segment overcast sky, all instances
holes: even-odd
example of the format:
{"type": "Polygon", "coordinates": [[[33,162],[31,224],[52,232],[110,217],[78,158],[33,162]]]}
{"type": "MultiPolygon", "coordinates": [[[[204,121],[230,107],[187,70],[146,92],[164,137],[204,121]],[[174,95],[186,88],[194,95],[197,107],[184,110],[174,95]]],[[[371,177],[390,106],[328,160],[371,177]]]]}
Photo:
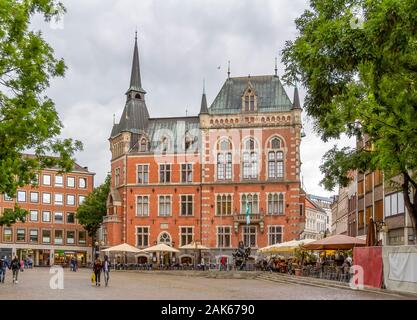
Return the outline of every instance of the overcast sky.
{"type": "MultiPolygon", "coordinates": [[[[294,20],[308,8],[308,0],[219,0],[122,0],[61,0],[67,8],[67,12],[60,24],[46,24],[35,18],[34,27],[42,30],[45,38],[55,50],[55,56],[64,58],[68,68],[65,78],[53,79],[49,94],[54,100],[61,119],[64,125],[63,136],[81,140],[84,144],[84,151],[76,154],[77,162],[96,173],[96,185],[102,182],[110,167],[110,155],[108,139],[112,126],[114,113],[118,123],[125,101],[125,93],[128,88],[133,51],[135,28],[138,32],[142,85],[147,92],[146,101],[151,117],[181,116],[198,114],[200,105],[203,79],[205,79],[208,104],[211,104],[227,77],[227,61],[231,60],[231,76],[274,74],[274,57],[278,56],[286,40],[294,39],[297,35],[294,20]]],[[[343,145],[353,145],[353,141],[346,140],[324,144],[312,130],[311,122],[304,116],[304,126],[307,136],[303,138],[301,147],[302,175],[306,192],[325,196],[332,195],[318,185],[321,178],[319,167],[322,155],[335,144],[343,145]]],[[[289,98],[293,100],[293,88],[286,88],[289,98]]],[[[283,66],[279,61],[278,74],[283,75],[283,66]]],[[[304,91],[301,87],[300,92],[302,103],[304,100],[304,91]]]]}

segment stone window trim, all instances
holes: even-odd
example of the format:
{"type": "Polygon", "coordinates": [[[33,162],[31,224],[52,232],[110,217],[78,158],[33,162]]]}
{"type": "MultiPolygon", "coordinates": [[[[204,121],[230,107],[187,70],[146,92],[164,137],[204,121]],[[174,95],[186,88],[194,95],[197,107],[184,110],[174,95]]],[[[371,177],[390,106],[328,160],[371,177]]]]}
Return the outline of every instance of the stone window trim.
{"type": "Polygon", "coordinates": [[[12,227],[3,227],[3,231],[2,238],[3,242],[8,243],[12,243],[14,242],[13,235],[14,234],[13,229],[12,227]],[[10,240],[6,240],[6,232],[8,236],[9,234],[10,232],[10,240]]]}
{"type": "Polygon", "coordinates": [[[52,193],[48,192],[43,192],[42,195],[42,204],[52,204],[52,193]],[[49,201],[45,201],[45,199],[48,199],[44,197],[48,195],[49,195],[49,201]]]}
{"type": "Polygon", "coordinates": [[[135,228],[135,246],[139,248],[144,248],[150,245],[151,241],[150,240],[151,230],[151,226],[149,225],[136,225],[135,228]],[[148,243],[141,246],[139,245],[138,240],[138,236],[141,235],[142,235],[142,241],[144,240],[143,238],[145,234],[147,235],[148,237],[147,241],[148,243]],[[145,232],[139,233],[138,229],[140,228],[143,229],[147,229],[146,232],[147,233],[143,233],[145,232]]]}
{"type": "Polygon", "coordinates": [[[182,225],[178,227],[179,233],[178,231],[179,239],[179,246],[183,246],[188,244],[195,240],[195,226],[186,226],[182,225]],[[187,237],[191,236],[191,241],[187,243],[183,243],[182,238],[183,236],[187,237]],[[187,229],[186,232],[184,233],[183,234],[184,229],[187,229]],[[187,232],[189,231],[188,229],[191,229],[191,233],[187,232]]]}
{"type": "Polygon", "coordinates": [[[57,187],[64,187],[64,180],[65,180],[63,175],[57,175],[59,174],[55,175],[54,180],[55,181],[54,186],[57,187]]]}
{"type": "Polygon", "coordinates": [[[52,186],[52,175],[50,174],[42,174],[42,185],[45,186],[52,186]],[[49,183],[44,181],[48,181],[49,179],[49,183]],[[50,178],[45,178],[48,177],[50,178]]]}
{"type": "Polygon", "coordinates": [[[182,217],[194,217],[195,215],[194,205],[195,203],[195,195],[193,194],[179,194],[179,216],[182,217]],[[185,201],[188,205],[189,201],[188,197],[191,197],[191,214],[188,214],[188,207],[186,211],[187,211],[186,214],[183,214],[182,209],[183,200],[182,197],[186,197],[186,201],[185,201]]]}
{"type": "Polygon", "coordinates": [[[158,235],[157,240],[156,240],[158,244],[163,243],[170,245],[172,245],[172,240],[173,242],[171,234],[167,231],[161,231],[158,235]],[[162,241],[160,240],[164,237],[162,236],[167,236],[163,238],[169,239],[169,241],[162,241]]]}
{"type": "Polygon", "coordinates": [[[254,136],[245,136],[242,140],[240,152],[241,156],[240,167],[241,165],[240,176],[242,181],[251,180],[258,180],[260,176],[260,170],[261,166],[260,165],[261,161],[260,158],[261,154],[259,151],[259,147],[260,145],[258,139],[254,136]]]}
{"type": "Polygon", "coordinates": [[[26,238],[27,232],[27,228],[25,227],[16,227],[15,231],[17,232],[15,232],[16,238],[16,242],[21,243],[26,243],[27,237],[26,238]],[[19,238],[18,240],[19,234],[23,234],[18,232],[20,231],[24,231],[23,232],[24,239],[23,240],[19,240],[19,238]]]}
{"type": "Polygon", "coordinates": [[[58,228],[53,230],[53,244],[56,245],[64,245],[65,239],[64,229],[63,229],[58,228]],[[57,232],[61,232],[62,236],[61,238],[57,237],[59,238],[56,237],[57,232]],[[60,242],[59,240],[58,242],[55,240],[59,239],[63,240],[60,242]]]}
{"type": "Polygon", "coordinates": [[[76,206],[76,195],[74,194],[66,194],[66,205],[69,206],[76,206]],[[67,200],[72,197],[73,197],[73,201],[72,203],[69,201],[67,200]]]}
{"type": "Polygon", "coordinates": [[[267,192],[265,193],[266,199],[266,208],[265,213],[268,215],[275,215],[282,216],[286,214],[286,193],[284,192],[267,192]],[[279,206],[280,196],[282,196],[282,209],[283,207],[282,213],[279,213],[278,214],[274,213],[271,214],[269,211],[269,195],[275,196],[273,195],[278,195],[278,212],[279,212],[279,206]]]}
{"type": "Polygon", "coordinates": [[[183,163],[179,163],[180,167],[181,181],[181,183],[185,183],[188,184],[193,182],[194,167],[195,163],[193,162],[181,162],[183,163]],[[188,175],[189,171],[191,175],[191,181],[188,181],[188,175]],[[185,182],[183,178],[183,173],[185,170],[186,180],[185,182]],[[188,168],[188,165],[191,165],[191,169],[188,168]],[[184,171],[184,167],[185,165],[185,169],[184,171]]]}
{"type": "Polygon", "coordinates": [[[231,225],[217,225],[216,228],[216,248],[231,248],[232,246],[232,234],[233,226],[231,225]],[[229,246],[225,246],[220,244],[219,241],[220,237],[223,237],[223,240],[221,241],[225,242],[225,237],[228,236],[229,236],[229,246]],[[228,229],[228,232],[225,232],[226,228],[228,229]],[[224,232],[222,232],[220,234],[220,230],[224,232]]]}
{"type": "Polygon", "coordinates": [[[268,239],[268,245],[274,245],[274,244],[283,242],[284,234],[284,225],[268,225],[267,237],[268,239]],[[281,238],[281,242],[271,243],[271,239],[273,235],[277,235],[280,234],[281,238]],[[278,234],[278,232],[271,232],[272,230],[270,229],[275,228],[276,228],[279,227],[281,228],[281,230],[278,234]]]}
{"type": "Polygon", "coordinates": [[[256,112],[257,110],[257,94],[254,88],[249,84],[248,85],[244,92],[242,96],[242,111],[245,112],[256,112]]]}
{"type": "Polygon", "coordinates": [[[255,236],[255,241],[253,246],[251,243],[250,247],[253,248],[257,248],[258,232],[256,225],[243,225],[242,228],[241,237],[241,241],[243,241],[246,247],[247,245],[247,243],[245,243],[245,237],[249,237],[249,241],[252,238],[250,237],[255,236]],[[250,232],[248,233],[245,231],[249,230],[250,232]],[[254,231],[254,232],[251,231],[255,230],[254,231]]]}
{"type": "Polygon", "coordinates": [[[267,180],[277,181],[285,180],[286,176],[285,167],[286,169],[286,159],[287,151],[285,147],[284,140],[281,136],[274,135],[268,139],[267,144],[265,149],[266,169],[266,174],[267,180]],[[273,144],[278,138],[279,143],[279,147],[274,147],[273,144]],[[282,174],[278,174],[278,171],[282,171],[282,174]],[[271,168],[272,163],[273,167],[271,168]]]}
{"type": "Polygon", "coordinates": [[[28,201],[26,201],[27,199],[27,195],[26,191],[22,190],[17,190],[17,202],[23,203],[28,201]]]}
{"type": "Polygon", "coordinates": [[[117,187],[121,185],[120,181],[121,173],[120,167],[116,167],[118,168],[115,168],[115,172],[114,176],[115,178],[114,182],[114,186],[117,187]]]}
{"type": "Polygon", "coordinates": [[[173,213],[172,212],[172,195],[168,194],[162,194],[158,195],[158,217],[172,217],[173,213]],[[166,204],[166,198],[169,198],[169,215],[161,215],[160,201],[163,196],[165,199],[165,206],[166,204]]]}
{"type": "Polygon", "coordinates": [[[252,196],[252,202],[254,201],[253,198],[253,196],[257,195],[257,211],[251,213],[256,214],[260,213],[260,193],[258,192],[245,192],[243,193],[239,193],[240,199],[240,211],[237,211],[241,213],[241,214],[245,214],[246,210],[246,205],[244,209],[243,206],[243,198],[244,196],[249,197],[247,196],[252,196]]]}
{"type": "Polygon", "coordinates": [[[39,229],[35,228],[31,228],[29,229],[28,238],[28,242],[31,243],[39,243],[39,229]],[[32,240],[32,231],[36,231],[36,241],[32,240]]]}
{"type": "Polygon", "coordinates": [[[222,137],[217,140],[216,147],[215,164],[214,173],[217,181],[233,181],[233,152],[234,148],[231,139],[227,137],[222,137]]]}
{"type": "Polygon", "coordinates": [[[74,176],[67,176],[66,181],[66,187],[68,188],[75,189],[76,187],[76,177],[74,176]],[[73,181],[73,183],[71,183],[68,181],[73,181]]]}
{"type": "Polygon", "coordinates": [[[149,184],[150,170],[149,172],[150,164],[148,163],[138,163],[140,164],[136,164],[136,183],[139,184],[143,185],[144,184],[149,184]],[[141,183],[139,180],[139,173],[141,172],[143,181],[141,183]],[[143,179],[144,173],[147,173],[146,180],[144,177],[143,179]],[[145,169],[146,167],[146,171],[145,169]],[[140,170],[141,168],[141,171],[140,170]]]}
{"type": "MultiPolygon", "coordinates": [[[[150,211],[150,195],[148,194],[141,194],[135,196],[135,216],[138,217],[149,217],[150,211]],[[147,198],[147,214],[144,214],[144,208],[145,204],[142,200],[142,214],[139,214],[138,211],[139,200],[140,196],[142,198],[147,198]]],[[[159,200],[159,198],[157,199],[159,200]]],[[[159,203],[159,201],[157,202],[159,203]]]]}
{"type": "Polygon", "coordinates": [[[215,216],[221,217],[224,216],[231,216],[235,214],[233,206],[234,200],[234,193],[216,193],[214,194],[215,204],[215,216]],[[222,214],[218,212],[218,208],[217,204],[218,200],[218,197],[221,197],[220,201],[223,202],[223,196],[225,196],[226,198],[226,203],[227,201],[227,197],[229,197],[230,196],[231,207],[231,211],[230,214],[222,214]]]}
{"type": "Polygon", "coordinates": [[[41,235],[42,241],[40,241],[41,243],[52,244],[51,237],[52,239],[52,229],[50,228],[42,228],[41,231],[41,235]],[[44,232],[49,232],[49,241],[44,241],[44,232]]]}
{"type": "Polygon", "coordinates": [[[69,229],[65,230],[65,241],[66,245],[68,245],[72,246],[76,245],[77,241],[76,240],[76,234],[77,234],[76,230],[67,230],[69,229]],[[70,237],[68,237],[68,235],[71,231],[72,232],[74,236],[73,237],[73,243],[69,242],[70,237]]]}
{"type": "Polygon", "coordinates": [[[52,222],[52,212],[49,210],[42,210],[42,217],[41,221],[43,222],[50,223],[52,222]],[[49,219],[47,220],[44,219],[44,213],[49,213],[49,219]]]}
{"type": "Polygon", "coordinates": [[[31,222],[38,222],[39,220],[39,212],[40,211],[31,209],[30,211],[29,209],[29,218],[31,222]],[[36,213],[36,220],[31,218],[34,216],[32,216],[32,212],[33,214],[36,213]]]}
{"type": "Polygon", "coordinates": [[[172,178],[173,164],[171,163],[162,163],[158,165],[158,183],[161,184],[168,184],[172,182],[172,178]],[[163,172],[163,182],[162,180],[161,169],[163,172]]]}

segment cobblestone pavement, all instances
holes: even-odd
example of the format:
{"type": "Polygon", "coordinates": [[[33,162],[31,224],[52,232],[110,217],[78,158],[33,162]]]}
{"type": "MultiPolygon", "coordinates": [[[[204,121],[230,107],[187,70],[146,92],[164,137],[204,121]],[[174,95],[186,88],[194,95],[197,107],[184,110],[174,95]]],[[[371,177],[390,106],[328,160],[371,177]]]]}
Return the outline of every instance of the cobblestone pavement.
{"type": "Polygon", "coordinates": [[[408,299],[399,295],[374,293],[332,288],[324,288],[285,283],[275,283],[266,281],[250,279],[214,279],[177,275],[172,275],[119,271],[110,273],[110,280],[109,287],[104,287],[102,278],[102,287],[96,287],[91,284],[91,271],[84,269],[74,272],[64,269],[64,290],[52,290],[49,285],[51,276],[48,267],[23,271],[19,275],[19,284],[13,284],[10,270],[7,271],[5,284],[0,284],[0,300],[11,299],[33,299],[37,300],[52,299],[155,299],[160,300],[169,299],[173,300],[184,299],[238,299],[245,300],[268,299],[355,299],[408,299]]]}

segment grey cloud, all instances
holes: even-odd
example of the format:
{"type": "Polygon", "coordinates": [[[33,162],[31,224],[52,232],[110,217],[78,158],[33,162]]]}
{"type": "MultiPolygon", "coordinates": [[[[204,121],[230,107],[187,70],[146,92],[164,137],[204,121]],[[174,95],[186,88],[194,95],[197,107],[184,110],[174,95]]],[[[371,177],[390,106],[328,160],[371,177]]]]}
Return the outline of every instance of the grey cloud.
{"type": "MultiPolygon", "coordinates": [[[[274,57],[278,56],[286,40],[294,39],[296,35],[294,21],[308,6],[307,0],[259,0],[255,1],[237,0],[140,0],[69,0],[63,1],[68,11],[64,18],[64,29],[52,29],[37,18],[33,28],[41,28],[46,39],[55,50],[56,56],[64,58],[69,68],[65,78],[52,80],[49,94],[54,100],[65,127],[62,135],[77,138],[84,142],[85,150],[76,155],[79,162],[97,173],[96,184],[101,183],[110,167],[110,156],[108,140],[114,113],[118,122],[125,100],[124,94],[128,86],[133,49],[134,31],[137,26],[139,33],[139,45],[143,88],[148,92],[146,99],[151,117],[185,115],[185,109],[189,114],[197,114],[200,106],[203,78],[205,78],[208,103],[212,102],[226,79],[227,61],[231,61],[231,76],[270,74],[274,73],[274,57]]],[[[333,144],[323,144],[312,132],[311,126],[306,124],[307,137],[302,142],[302,154],[304,183],[309,193],[328,194],[317,185],[320,178],[319,166],[322,154],[333,144]]],[[[283,73],[283,65],[278,64],[279,75],[283,73]]],[[[286,88],[292,100],[293,88],[286,88]]],[[[301,101],[305,96],[301,90],[301,101]]]]}

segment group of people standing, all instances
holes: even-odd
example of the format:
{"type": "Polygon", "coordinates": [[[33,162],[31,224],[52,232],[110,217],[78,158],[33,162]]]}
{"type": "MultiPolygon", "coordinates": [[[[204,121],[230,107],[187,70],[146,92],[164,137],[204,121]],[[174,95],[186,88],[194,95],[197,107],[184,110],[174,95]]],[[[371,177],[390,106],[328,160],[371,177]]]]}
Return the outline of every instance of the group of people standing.
{"type": "Polygon", "coordinates": [[[18,278],[19,272],[23,272],[25,266],[24,261],[20,261],[18,257],[16,256],[9,262],[6,256],[4,256],[0,261],[0,283],[4,283],[7,269],[12,270],[13,279],[13,283],[16,284],[18,283],[18,278]]]}
{"type": "Polygon", "coordinates": [[[95,281],[95,286],[100,286],[101,274],[103,272],[106,287],[108,286],[109,278],[109,274],[111,266],[110,262],[107,255],[105,256],[103,262],[98,255],[93,264],[93,274],[92,279],[94,284],[95,281]]]}

